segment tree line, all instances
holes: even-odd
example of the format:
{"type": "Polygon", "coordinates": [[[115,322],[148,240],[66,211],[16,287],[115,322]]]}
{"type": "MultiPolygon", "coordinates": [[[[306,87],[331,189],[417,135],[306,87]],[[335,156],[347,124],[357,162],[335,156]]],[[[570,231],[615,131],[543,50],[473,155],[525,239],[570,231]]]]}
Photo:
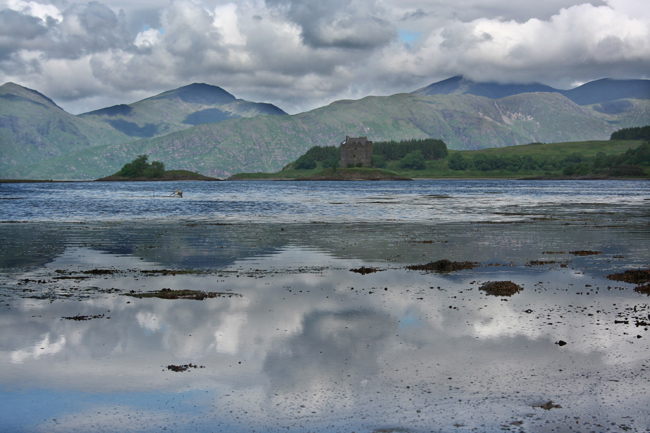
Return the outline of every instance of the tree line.
{"type": "Polygon", "coordinates": [[[481,153],[471,156],[464,156],[461,152],[453,153],[447,160],[449,169],[458,171],[463,170],[493,171],[497,170],[514,172],[527,171],[560,172],[564,175],[569,176],[601,175],[608,176],[644,176],[645,167],[650,167],[650,142],[645,142],[636,148],[627,150],[624,154],[610,155],[600,152],[594,157],[586,157],[579,153],[572,153],[563,158],[559,157],[506,155],[502,156],[481,153]]]}
{"type": "Polygon", "coordinates": [[[416,151],[420,151],[425,160],[436,160],[446,158],[448,154],[448,150],[446,144],[441,139],[414,139],[397,142],[394,141],[373,143],[373,157],[382,157],[388,161],[395,161],[403,159],[407,155],[416,151]]]}
{"type": "MultiPolygon", "coordinates": [[[[400,161],[400,167],[406,169],[425,169],[425,160],[434,160],[446,158],[449,150],[443,140],[435,139],[412,139],[398,142],[394,141],[373,143],[373,152],[372,162],[375,167],[380,168],[385,167],[388,161],[400,161]]],[[[340,146],[313,146],[294,163],[294,169],[315,169],[320,161],[323,168],[338,167],[340,163],[340,146]]]]}
{"type": "Polygon", "coordinates": [[[650,125],[640,127],[634,127],[624,128],[616,131],[611,134],[610,140],[641,140],[650,141],[650,125]]]}

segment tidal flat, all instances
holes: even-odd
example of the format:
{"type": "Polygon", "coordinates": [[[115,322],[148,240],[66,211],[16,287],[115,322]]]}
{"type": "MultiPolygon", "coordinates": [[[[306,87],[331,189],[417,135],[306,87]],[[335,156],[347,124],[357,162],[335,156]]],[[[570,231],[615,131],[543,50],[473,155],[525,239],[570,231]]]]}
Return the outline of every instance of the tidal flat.
{"type": "MultiPolygon", "coordinates": [[[[444,222],[410,221],[408,207],[391,208],[398,197],[370,191],[363,204],[379,214],[385,206],[391,220],[342,219],[310,214],[308,221],[283,218],[239,222],[203,216],[197,219],[173,218],[24,219],[0,223],[0,404],[0,432],[164,431],[487,432],[649,431],[650,427],[650,298],[642,289],[646,272],[637,272],[638,280],[615,276],[630,270],[650,270],[650,192],[609,204],[592,196],[579,204],[543,200],[503,219],[514,208],[494,207],[488,217],[444,222]]],[[[444,200],[422,194],[412,204],[421,214],[425,203],[444,200]]],[[[463,213],[451,204],[446,211],[463,213]]]]}

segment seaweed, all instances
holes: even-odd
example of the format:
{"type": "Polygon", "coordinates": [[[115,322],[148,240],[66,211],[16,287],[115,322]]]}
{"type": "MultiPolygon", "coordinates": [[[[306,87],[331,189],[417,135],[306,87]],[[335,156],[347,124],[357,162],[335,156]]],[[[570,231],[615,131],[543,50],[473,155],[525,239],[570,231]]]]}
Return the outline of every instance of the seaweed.
{"type": "Polygon", "coordinates": [[[69,320],[80,321],[84,321],[93,319],[97,319],[104,318],[104,314],[94,315],[83,315],[77,314],[79,315],[73,316],[61,317],[64,319],[69,320]]]}
{"type": "Polygon", "coordinates": [[[383,269],[368,267],[362,266],[362,267],[349,270],[352,272],[358,273],[362,275],[366,275],[366,274],[378,272],[383,271],[383,269]]]}
{"type": "Polygon", "coordinates": [[[457,262],[451,261],[447,259],[443,259],[435,262],[430,262],[426,264],[420,265],[411,265],[406,267],[407,269],[414,270],[418,270],[438,272],[451,272],[461,270],[472,269],[481,265],[476,262],[462,261],[464,262],[457,262]]]}
{"type": "Polygon", "coordinates": [[[584,250],[577,250],[575,251],[571,251],[568,253],[578,256],[582,256],[597,255],[602,254],[602,251],[584,250]]]}
{"type": "Polygon", "coordinates": [[[550,410],[554,408],[562,408],[562,406],[558,404],[554,404],[552,400],[549,400],[549,401],[543,404],[536,404],[532,406],[535,407],[541,408],[545,410],[550,410]]]}
{"type": "Polygon", "coordinates": [[[200,368],[202,369],[206,367],[202,365],[200,366],[196,366],[198,365],[190,363],[188,364],[178,365],[174,365],[172,364],[167,366],[167,370],[175,372],[180,372],[191,371],[190,369],[194,368],[195,369],[200,368]]]}
{"type": "Polygon", "coordinates": [[[617,273],[608,275],[605,277],[611,280],[624,282],[638,285],[634,290],[638,293],[650,296],[650,269],[634,269],[632,270],[627,270],[621,273],[617,273]]]}
{"type": "Polygon", "coordinates": [[[523,288],[511,281],[491,281],[493,282],[488,282],[482,285],[479,289],[485,291],[488,295],[497,296],[511,296],[523,290],[523,288]]]}
{"type": "Polygon", "coordinates": [[[208,292],[186,289],[175,290],[167,288],[164,288],[158,291],[140,293],[133,291],[124,295],[140,298],[156,298],[174,300],[179,299],[200,300],[204,300],[209,298],[226,297],[239,297],[242,295],[228,292],[208,292]]]}

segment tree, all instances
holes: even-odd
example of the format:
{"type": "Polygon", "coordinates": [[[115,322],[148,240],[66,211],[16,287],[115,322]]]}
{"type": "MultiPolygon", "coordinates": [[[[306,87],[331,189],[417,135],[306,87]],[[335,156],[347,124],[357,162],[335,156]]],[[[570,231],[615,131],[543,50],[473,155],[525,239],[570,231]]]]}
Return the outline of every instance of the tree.
{"type": "Polygon", "coordinates": [[[125,164],[117,174],[120,176],[133,178],[140,177],[160,177],[165,173],[164,163],[157,161],[153,161],[150,165],[148,162],[148,156],[145,154],[140,155],[129,163],[125,164]]]}
{"type": "Polygon", "coordinates": [[[339,167],[340,160],[340,156],[339,158],[334,157],[330,157],[326,159],[325,159],[322,164],[323,168],[331,168],[335,169],[339,167]]]}
{"type": "Polygon", "coordinates": [[[481,171],[487,171],[500,169],[502,164],[498,157],[493,156],[482,153],[478,153],[480,154],[475,155],[473,160],[473,164],[475,168],[481,171]]]}
{"type": "Polygon", "coordinates": [[[385,168],[386,166],[386,158],[382,155],[373,155],[372,158],[372,165],[377,168],[385,168]]]}
{"type": "Polygon", "coordinates": [[[536,170],[539,166],[539,165],[532,156],[526,155],[522,158],[520,168],[527,171],[532,170],[536,170]]]}
{"type": "Polygon", "coordinates": [[[598,152],[594,160],[593,164],[594,168],[601,168],[605,166],[606,164],[607,159],[607,155],[603,152],[598,152]]]}
{"type": "Polygon", "coordinates": [[[573,153],[564,158],[567,163],[577,164],[584,161],[584,158],[582,154],[578,153],[573,153]]]}
{"type": "Polygon", "coordinates": [[[373,143],[373,156],[381,156],[390,161],[400,160],[413,151],[420,150],[425,160],[435,160],[447,157],[448,153],[446,144],[442,140],[429,138],[427,139],[417,139],[405,140],[398,142],[393,141],[387,142],[377,142],[373,143]]]}
{"type": "Polygon", "coordinates": [[[135,170],[138,174],[142,174],[144,171],[149,165],[148,160],[148,156],[145,154],[141,155],[140,154],[137,158],[132,161],[133,166],[135,170]]]}
{"type": "Polygon", "coordinates": [[[568,165],[563,169],[563,175],[568,176],[573,176],[576,172],[576,165],[572,164],[568,165]]]}
{"type": "Polygon", "coordinates": [[[317,164],[314,158],[307,154],[305,154],[298,158],[298,159],[295,164],[294,168],[296,169],[303,170],[308,170],[316,168],[317,164]]]}
{"type": "Polygon", "coordinates": [[[453,153],[448,159],[448,167],[452,170],[466,170],[470,164],[465,157],[460,153],[453,153]]]}
{"type": "Polygon", "coordinates": [[[163,163],[159,161],[152,161],[152,163],[144,170],[143,175],[146,177],[151,177],[155,178],[162,177],[165,171],[165,168],[163,163]]]}
{"type": "Polygon", "coordinates": [[[409,153],[401,159],[400,164],[400,168],[408,169],[421,170],[425,168],[425,160],[423,155],[420,150],[416,150],[409,153]]]}
{"type": "Polygon", "coordinates": [[[127,177],[135,177],[137,176],[137,172],[133,164],[134,163],[126,163],[122,168],[117,174],[120,176],[127,177]]]}
{"type": "Polygon", "coordinates": [[[650,140],[650,125],[642,127],[636,127],[624,128],[617,131],[611,134],[610,140],[650,140]]]}

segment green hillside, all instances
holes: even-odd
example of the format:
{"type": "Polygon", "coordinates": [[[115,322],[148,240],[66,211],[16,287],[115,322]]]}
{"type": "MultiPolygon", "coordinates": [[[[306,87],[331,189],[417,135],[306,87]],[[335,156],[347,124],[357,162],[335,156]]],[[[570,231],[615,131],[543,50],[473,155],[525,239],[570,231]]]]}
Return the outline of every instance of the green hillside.
{"type": "Polygon", "coordinates": [[[92,179],[112,174],[138,154],[147,154],[171,168],[182,168],[215,177],[223,177],[242,172],[276,172],[313,146],[337,145],[347,136],[367,136],[374,141],[383,141],[433,137],[443,139],[450,149],[462,150],[512,146],[533,142],[558,142],[607,139],[612,132],[623,127],[645,125],[650,117],[650,100],[626,100],[623,109],[616,113],[601,113],[593,106],[581,107],[557,93],[531,93],[495,100],[469,95],[446,95],[428,96],[402,94],[386,97],[369,97],[354,101],[339,101],[322,108],[291,116],[265,116],[228,120],[218,123],[200,125],[161,137],[82,150],[42,163],[5,172],[7,177],[70,179],[92,179]]]}
{"type": "Polygon", "coordinates": [[[0,86],[0,166],[4,175],[8,168],[36,163],[43,160],[63,155],[73,151],[87,149],[95,145],[126,141],[128,137],[107,125],[97,123],[69,114],[55,104],[52,100],[37,92],[12,83],[8,83],[0,86]]]}
{"type": "MultiPolygon", "coordinates": [[[[79,151],[83,153],[94,147],[131,142],[143,138],[163,135],[204,123],[221,121],[226,119],[264,115],[282,115],[286,113],[271,104],[257,103],[239,99],[220,88],[203,84],[194,84],[166,92],[129,105],[119,105],[76,116],[66,112],[45,96],[35,91],[10,82],[0,86],[0,173],[2,177],[24,178],[85,179],[93,178],[92,172],[104,174],[102,165],[95,167],[91,164],[64,164],[66,172],[57,171],[62,161],[70,161],[68,154],[79,151]]],[[[92,152],[102,152],[101,147],[92,152]]]]}

